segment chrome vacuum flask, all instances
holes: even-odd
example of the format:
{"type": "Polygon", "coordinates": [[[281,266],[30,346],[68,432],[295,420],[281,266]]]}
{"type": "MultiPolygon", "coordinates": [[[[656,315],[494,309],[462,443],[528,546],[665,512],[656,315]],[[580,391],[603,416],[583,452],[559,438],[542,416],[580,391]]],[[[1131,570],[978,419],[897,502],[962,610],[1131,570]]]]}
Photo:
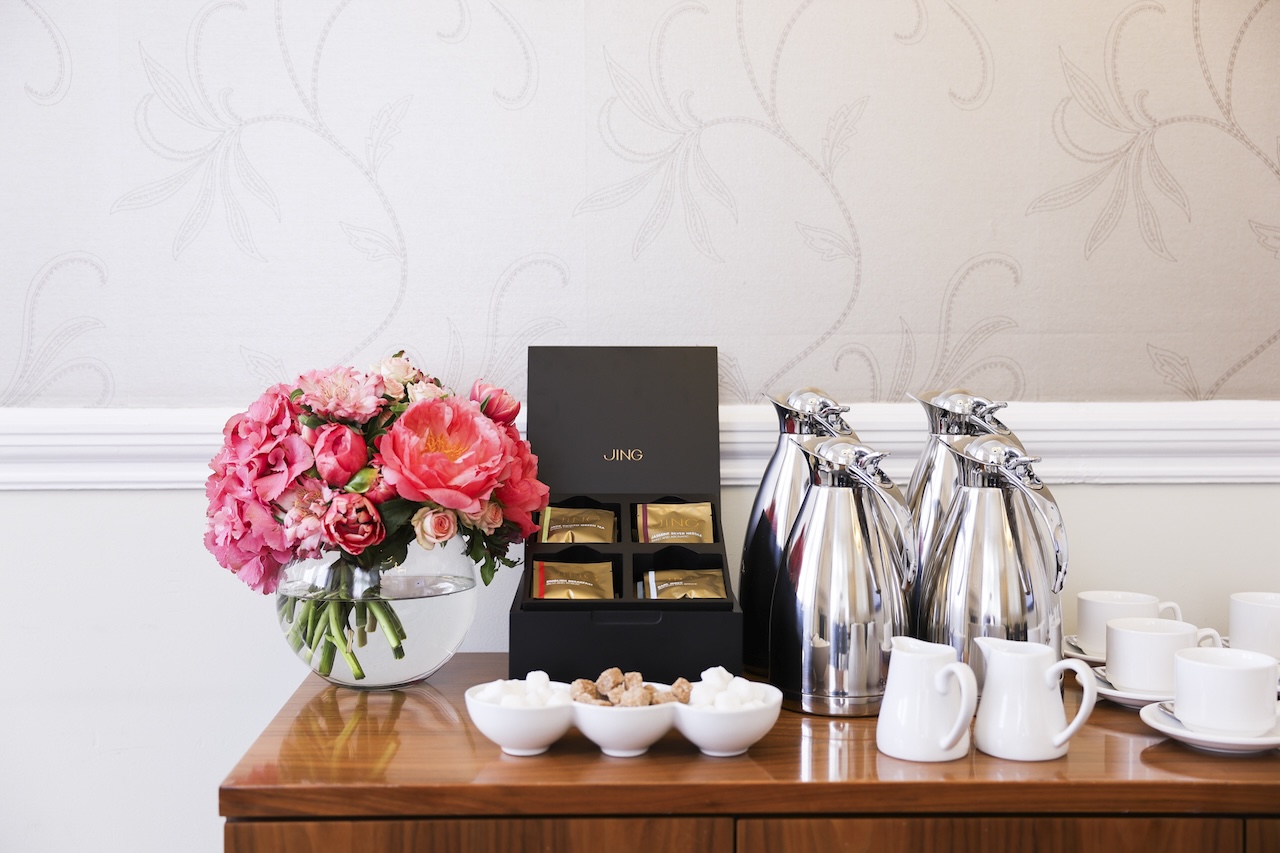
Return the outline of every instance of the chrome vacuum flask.
{"type": "Polygon", "coordinates": [[[798,436],[856,436],[840,415],[847,410],[817,388],[799,388],[785,399],[770,397],[779,421],[779,439],[760,484],[747,524],[739,576],[738,595],[743,613],[743,663],[747,672],[767,678],[769,665],[769,611],[776,577],[781,567],[783,548],[804,496],[810,475],[803,451],[793,439],[798,436]]]}
{"type": "Polygon", "coordinates": [[[797,440],[810,467],[810,484],[784,549],[783,567],[777,576],[771,607],[770,681],[782,690],[784,706],[801,712],[838,716],[877,715],[883,695],[893,636],[910,632],[904,589],[917,571],[914,532],[902,494],[877,466],[883,455],[848,438],[809,438],[797,440]]]}
{"type": "Polygon", "coordinates": [[[1068,565],[1067,541],[1061,515],[1052,495],[1029,466],[1040,459],[1028,457],[1011,437],[993,435],[946,438],[940,442],[958,466],[958,485],[932,555],[921,576],[917,636],[928,641],[951,645],[981,678],[981,658],[972,641],[981,636],[1042,643],[1051,647],[1056,658],[1061,654],[1061,607],[1059,598],[1068,565]]]}
{"type": "MultiPolygon", "coordinates": [[[[1012,437],[1010,430],[993,415],[1007,403],[994,402],[961,389],[928,391],[912,397],[924,407],[930,436],[914,468],[905,495],[915,529],[923,576],[958,485],[959,470],[952,454],[942,442],[948,437],[985,435],[990,434],[1012,437]]],[[[922,586],[917,582],[910,591],[909,605],[914,618],[918,612],[922,586]]]]}

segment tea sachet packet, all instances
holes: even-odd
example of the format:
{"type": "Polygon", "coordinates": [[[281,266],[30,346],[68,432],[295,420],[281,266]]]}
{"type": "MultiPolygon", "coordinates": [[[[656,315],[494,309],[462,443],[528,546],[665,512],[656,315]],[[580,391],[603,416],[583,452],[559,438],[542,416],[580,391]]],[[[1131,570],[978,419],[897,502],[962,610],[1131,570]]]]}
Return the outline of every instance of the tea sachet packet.
{"type": "Polygon", "coordinates": [[[532,576],[532,598],[566,600],[610,599],[614,598],[612,564],[608,562],[590,563],[575,563],[544,561],[535,561],[532,576]]]}
{"type": "Polygon", "coordinates": [[[636,528],[638,532],[638,541],[644,543],[662,543],[679,542],[710,543],[714,542],[714,527],[710,502],[666,504],[656,503],[638,504],[636,508],[636,528]]]}

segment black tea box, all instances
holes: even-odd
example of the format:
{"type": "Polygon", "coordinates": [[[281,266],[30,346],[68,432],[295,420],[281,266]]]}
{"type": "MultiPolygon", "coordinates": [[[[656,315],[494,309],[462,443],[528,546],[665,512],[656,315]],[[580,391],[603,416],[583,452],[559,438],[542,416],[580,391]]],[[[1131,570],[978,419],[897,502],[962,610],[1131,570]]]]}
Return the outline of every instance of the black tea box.
{"type": "Polygon", "coordinates": [[[741,674],[742,613],[730,583],[721,519],[717,350],[713,347],[530,347],[528,351],[528,439],[539,460],[539,478],[549,486],[551,507],[605,509],[615,514],[613,542],[541,542],[537,533],[526,542],[523,576],[510,610],[510,678],[542,669],[558,682],[597,677],[607,667],[641,672],[647,680],[669,683],[682,676],[695,682],[703,670],[717,665],[741,674]],[[538,562],[609,564],[613,599],[543,599],[534,594],[538,562]],[[647,541],[638,525],[645,504],[700,504],[710,504],[712,541],[647,541]],[[668,569],[719,570],[726,598],[653,599],[641,596],[639,588],[648,571],[668,569]]]}

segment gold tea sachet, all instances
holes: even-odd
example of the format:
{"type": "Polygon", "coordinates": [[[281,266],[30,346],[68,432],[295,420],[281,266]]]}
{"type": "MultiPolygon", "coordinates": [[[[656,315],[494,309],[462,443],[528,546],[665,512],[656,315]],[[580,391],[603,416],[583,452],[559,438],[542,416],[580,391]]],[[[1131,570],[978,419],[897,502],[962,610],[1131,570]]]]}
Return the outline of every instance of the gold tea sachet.
{"type": "Polygon", "coordinates": [[[650,599],[722,599],[727,598],[723,580],[723,573],[718,569],[665,569],[645,572],[641,583],[642,597],[650,599]]]}
{"type": "Polygon", "coordinates": [[[540,542],[570,542],[613,543],[615,539],[615,514],[610,510],[591,508],[574,508],[549,506],[542,511],[540,542]]]}
{"type": "Polygon", "coordinates": [[[533,598],[567,600],[612,599],[614,595],[612,566],[611,562],[591,563],[578,563],[535,561],[532,579],[532,593],[533,598]]]}
{"type": "Polygon", "coordinates": [[[653,503],[636,505],[636,523],[639,541],[643,543],[658,543],[681,542],[710,543],[714,541],[714,528],[710,502],[697,503],[663,504],[653,503]]]}

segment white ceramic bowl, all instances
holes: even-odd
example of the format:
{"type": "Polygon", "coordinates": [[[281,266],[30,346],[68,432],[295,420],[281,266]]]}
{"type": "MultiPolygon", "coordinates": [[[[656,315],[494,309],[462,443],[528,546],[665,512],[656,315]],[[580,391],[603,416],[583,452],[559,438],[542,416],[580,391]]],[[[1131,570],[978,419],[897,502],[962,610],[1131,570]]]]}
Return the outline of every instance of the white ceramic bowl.
{"type": "Polygon", "coordinates": [[[677,704],[675,724],[678,730],[707,756],[726,757],[742,754],[771,730],[779,715],[782,702],[782,692],[772,685],[758,684],[754,687],[763,694],[763,706],[741,709],[721,710],[713,707],[677,704]]]}
{"type": "MultiPolygon", "coordinates": [[[[573,702],[573,724],[589,739],[600,747],[604,754],[615,757],[632,757],[644,754],[650,746],[665,735],[673,725],[677,702],[639,707],[601,706],[573,702]]],[[[654,684],[660,691],[669,689],[668,685],[654,684]]]]}
{"type": "MultiPolygon", "coordinates": [[[[503,752],[515,756],[527,756],[540,754],[567,732],[573,722],[573,703],[532,707],[510,707],[476,698],[487,685],[481,684],[467,689],[464,695],[467,709],[473,722],[483,735],[501,747],[503,752]]],[[[568,694],[568,685],[551,681],[552,689],[568,694]]]]}

